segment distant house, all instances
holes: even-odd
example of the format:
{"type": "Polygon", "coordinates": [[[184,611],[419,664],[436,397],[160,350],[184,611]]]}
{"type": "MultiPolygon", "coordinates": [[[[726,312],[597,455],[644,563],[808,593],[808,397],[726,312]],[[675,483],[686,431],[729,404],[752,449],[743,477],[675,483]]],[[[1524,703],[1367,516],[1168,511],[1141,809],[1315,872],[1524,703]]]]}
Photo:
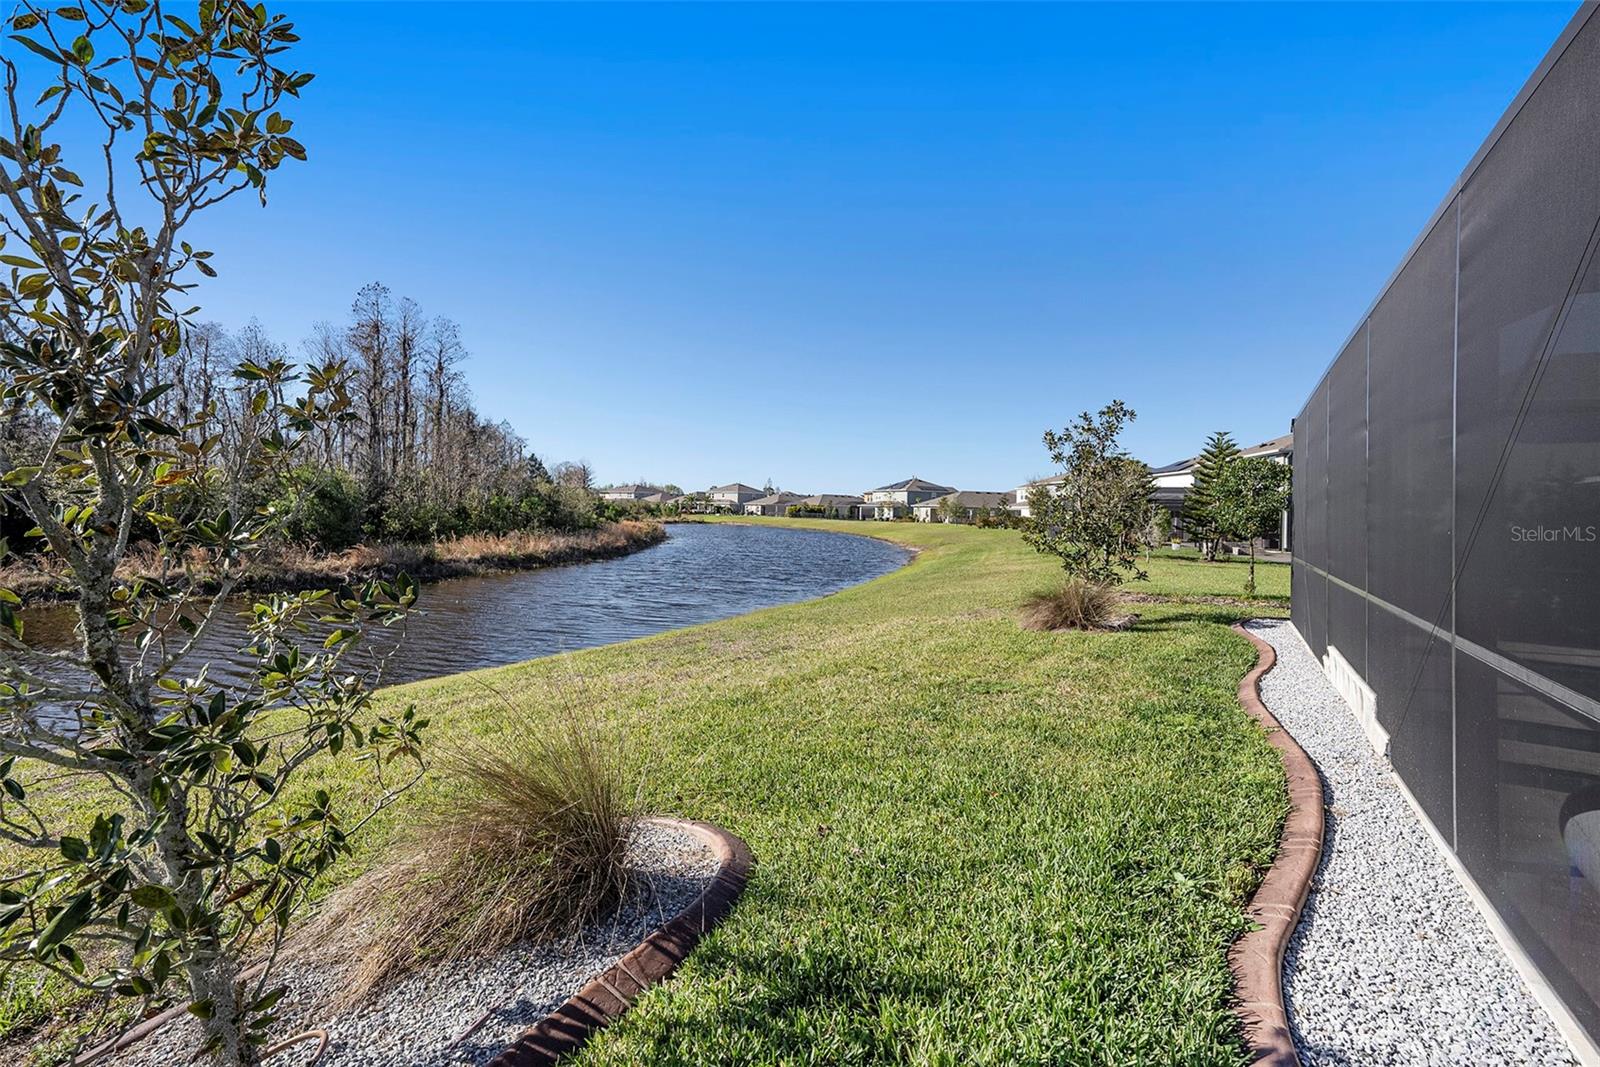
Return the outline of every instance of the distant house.
{"type": "Polygon", "coordinates": [[[807,510],[814,511],[819,510],[824,517],[846,519],[857,519],[863,517],[863,497],[837,494],[819,494],[804,498],[798,503],[807,510]]]}
{"type": "Polygon", "coordinates": [[[646,503],[660,505],[665,505],[681,499],[678,495],[663,491],[657,491],[638,498],[641,502],[646,503]]]}
{"type": "Polygon", "coordinates": [[[907,516],[914,505],[955,492],[955,488],[926,481],[914,476],[905,480],[870,490],[862,495],[872,518],[887,520],[907,516]]]}
{"type": "Polygon", "coordinates": [[[920,522],[949,522],[968,523],[973,522],[981,511],[1001,511],[1006,510],[1013,494],[1001,492],[957,491],[915,504],[911,508],[914,517],[920,522]]]}
{"type": "Polygon", "coordinates": [[[711,509],[738,513],[742,513],[746,503],[766,495],[762,490],[740,483],[734,483],[711,489],[707,495],[709,499],[711,509]]]}
{"type": "Polygon", "coordinates": [[[789,506],[800,503],[804,498],[797,494],[780,491],[748,501],[742,506],[745,515],[778,516],[785,515],[789,506]]]}
{"type": "Polygon", "coordinates": [[[1058,475],[1027,482],[1013,490],[1005,506],[1014,514],[1022,518],[1031,518],[1030,496],[1035,490],[1042,487],[1052,487],[1060,485],[1064,479],[1058,475]]]}
{"type": "Polygon", "coordinates": [[[648,485],[636,484],[609,487],[599,491],[599,495],[602,500],[613,501],[648,500],[652,497],[663,498],[668,495],[657,487],[648,485]]]}
{"type": "MultiPolygon", "coordinates": [[[[1153,500],[1168,510],[1173,516],[1175,532],[1181,532],[1181,520],[1184,504],[1194,484],[1194,476],[1199,457],[1197,456],[1152,469],[1153,500]]],[[[1285,464],[1292,462],[1293,435],[1289,434],[1240,450],[1242,457],[1263,457],[1285,464]]],[[[1270,547],[1288,548],[1288,515],[1286,511],[1277,537],[1267,539],[1270,547]]]]}

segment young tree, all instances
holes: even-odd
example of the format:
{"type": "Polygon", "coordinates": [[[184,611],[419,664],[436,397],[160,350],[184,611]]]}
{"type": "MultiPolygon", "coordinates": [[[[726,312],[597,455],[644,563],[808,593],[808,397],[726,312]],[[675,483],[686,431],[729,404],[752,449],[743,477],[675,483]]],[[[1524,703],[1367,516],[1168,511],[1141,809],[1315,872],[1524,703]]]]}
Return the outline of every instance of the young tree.
{"type": "Polygon", "coordinates": [[[36,967],[93,990],[150,1001],[178,995],[204,1023],[207,1050],[230,1067],[255,1065],[272,1019],[271,965],[246,980],[240,965],[247,951],[271,955],[313,878],[341,853],[372,809],[350,812],[323,791],[291,800],[283,787],[317,755],[358,750],[380,776],[381,807],[398,787],[382,778],[415,763],[420,725],[413,713],[373,721],[369,673],[352,656],[370,627],[399,623],[416,597],[410,582],[272,597],[253,605],[245,682],[213,679],[196,653],[251,556],[282,517],[269,510],[219,508],[192,518],[181,502],[202,491],[239,498],[235,482],[280,476],[315,428],[350,408],[344,367],[331,361],[297,374],[265,341],[235,367],[249,421],[225,447],[214,398],[186,397],[187,421],[169,422],[174,368],[185,349],[194,276],[216,273],[183,236],[196,215],[244,190],[264,195],[267,176],[286,160],[306,156],[280,109],[313,77],[278,65],[296,37],[286,19],[239,0],[210,0],[171,17],[151,0],[93,0],[45,9],[25,0],[8,21],[18,48],[0,54],[8,108],[0,123],[0,222],[11,272],[0,293],[0,424],[30,422],[42,432],[25,440],[0,439],[0,497],[36,525],[28,540],[54,557],[76,595],[76,647],[58,653],[29,646],[13,592],[0,588],[0,835],[11,857],[0,877],[0,968],[36,967]],[[52,129],[98,130],[101,150],[75,173],[52,129]],[[137,538],[145,538],[163,568],[158,578],[131,578],[122,566],[137,538]],[[184,580],[188,557],[203,554],[221,583],[209,594],[184,580]],[[91,817],[55,801],[64,791],[95,810],[91,817]],[[92,196],[79,174],[99,175],[92,196]],[[41,776],[65,780],[41,792],[41,776]]]}
{"type": "Polygon", "coordinates": [[[1212,484],[1223,469],[1241,453],[1228,431],[1219,431],[1211,435],[1195,464],[1193,484],[1184,502],[1183,518],[1206,559],[1214,560],[1220,547],[1221,535],[1210,509],[1212,484]]]}
{"type": "Polygon", "coordinates": [[[1211,483],[1208,509],[1220,537],[1248,540],[1250,561],[1245,596],[1254,596],[1256,591],[1255,539],[1269,535],[1277,528],[1289,501],[1291,475],[1289,466],[1263,457],[1238,457],[1227,463],[1211,483]]]}
{"type": "Polygon", "coordinates": [[[1142,533],[1142,539],[1146,547],[1145,556],[1148,561],[1152,549],[1166,546],[1171,538],[1173,527],[1172,512],[1161,504],[1152,502],[1149,509],[1149,519],[1142,533]]]}
{"type": "Polygon", "coordinates": [[[952,495],[940,499],[937,509],[937,520],[946,523],[960,523],[965,517],[964,509],[952,495]]]}
{"type": "Polygon", "coordinates": [[[1084,411],[1074,424],[1059,433],[1048,429],[1042,438],[1053,462],[1062,468],[1060,484],[1037,487],[1030,496],[1031,517],[1023,523],[1023,538],[1041,552],[1057,554],[1071,577],[1098,584],[1119,584],[1129,572],[1134,579],[1145,579],[1149,576],[1137,566],[1141,532],[1147,523],[1151,489],[1150,469],[1124,451],[1117,440],[1124,426],[1137,416],[1121,400],[1114,400],[1096,415],[1084,411]]]}

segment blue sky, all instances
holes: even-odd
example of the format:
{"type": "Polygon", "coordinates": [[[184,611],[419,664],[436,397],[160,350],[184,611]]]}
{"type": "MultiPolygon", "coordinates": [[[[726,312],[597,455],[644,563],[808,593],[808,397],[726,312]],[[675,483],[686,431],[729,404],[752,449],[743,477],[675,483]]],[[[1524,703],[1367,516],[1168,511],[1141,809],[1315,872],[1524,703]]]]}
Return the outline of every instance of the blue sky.
{"type": "Polygon", "coordinates": [[[854,491],[914,474],[971,489],[1004,489],[1048,469],[1039,434],[1117,396],[1140,413],[1126,443],[1156,465],[1192,453],[1213,428],[1253,443],[1286,431],[1289,418],[1467,160],[1570,17],[1574,4],[975,6],[618,6],[306,3],[286,5],[305,40],[295,64],[319,74],[294,116],[312,161],[276,174],[265,211],[241,198],[213,214],[200,231],[222,274],[199,292],[208,317],[236,326],[253,315],[295,349],[317,319],[343,320],[356,288],[373,278],[460,322],[472,357],[466,368],[483,413],[510,420],[542,456],[589,459],[601,480],[663,479],[696,488],[737,479],[813,491],[854,491]]]}

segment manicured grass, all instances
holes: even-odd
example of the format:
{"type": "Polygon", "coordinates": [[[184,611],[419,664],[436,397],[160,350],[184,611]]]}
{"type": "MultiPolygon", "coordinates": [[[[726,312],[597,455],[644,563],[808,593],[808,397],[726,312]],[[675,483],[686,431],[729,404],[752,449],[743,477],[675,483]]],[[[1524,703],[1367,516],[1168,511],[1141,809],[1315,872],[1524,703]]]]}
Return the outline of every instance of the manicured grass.
{"type": "MultiPolygon", "coordinates": [[[[1245,926],[1240,908],[1272,854],[1286,803],[1277,757],[1235,701],[1235,687],[1255,655],[1224,623],[1277,610],[1204,603],[1143,603],[1137,628],[1125,633],[1039,633],[1022,630],[1014,618],[1025,595],[1060,579],[1059,567],[1028,549],[1015,532],[935,525],[763,519],[767,523],[877,535],[924,549],[910,567],[829,597],[618,645],[405,686],[387,698],[419,702],[440,731],[486,731],[501,693],[516,703],[526,730],[580,703],[627,736],[632,756],[648,768],[648,808],[722,823],[752,844],[759,867],[733,914],[681,968],[578,1056],[577,1063],[863,1064],[1243,1063],[1229,1000],[1225,947],[1245,926]]],[[[1235,566],[1155,558],[1144,592],[1188,596],[1237,596],[1242,577],[1235,566]]],[[[1262,589],[1287,597],[1286,567],[1262,567],[1262,589]]],[[[359,776],[329,773],[325,783],[345,795],[366,791],[359,776]]],[[[375,858],[383,833],[371,836],[346,872],[375,858]]]]}

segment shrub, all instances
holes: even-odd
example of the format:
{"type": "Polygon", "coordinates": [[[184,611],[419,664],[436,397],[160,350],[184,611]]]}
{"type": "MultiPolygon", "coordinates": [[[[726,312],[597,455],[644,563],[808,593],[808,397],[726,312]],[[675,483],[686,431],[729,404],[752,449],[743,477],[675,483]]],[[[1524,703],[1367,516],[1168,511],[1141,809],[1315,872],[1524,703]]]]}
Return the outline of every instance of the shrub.
{"type": "Polygon", "coordinates": [[[1078,578],[1071,578],[1058,589],[1033,594],[1025,603],[1023,621],[1025,628],[1036,630],[1082,629],[1089,630],[1114,628],[1127,617],[1118,614],[1119,598],[1111,586],[1078,578]]]}
{"type": "Polygon", "coordinates": [[[353,477],[344,472],[307,465],[294,471],[295,486],[292,491],[281,494],[274,501],[274,506],[286,514],[283,533],[286,538],[331,550],[347,548],[361,541],[364,504],[361,490],[353,477]]]}
{"type": "Polygon", "coordinates": [[[620,746],[610,743],[591,721],[570,717],[546,730],[530,730],[525,723],[507,724],[492,741],[463,742],[442,754],[437,765],[451,786],[424,812],[397,845],[388,862],[335,894],[321,916],[301,936],[301,944],[317,944],[339,930],[350,930],[358,941],[344,996],[350,1003],[430,962],[487,956],[522,940],[548,940],[574,932],[616,906],[627,888],[626,851],[638,811],[620,746]]]}

